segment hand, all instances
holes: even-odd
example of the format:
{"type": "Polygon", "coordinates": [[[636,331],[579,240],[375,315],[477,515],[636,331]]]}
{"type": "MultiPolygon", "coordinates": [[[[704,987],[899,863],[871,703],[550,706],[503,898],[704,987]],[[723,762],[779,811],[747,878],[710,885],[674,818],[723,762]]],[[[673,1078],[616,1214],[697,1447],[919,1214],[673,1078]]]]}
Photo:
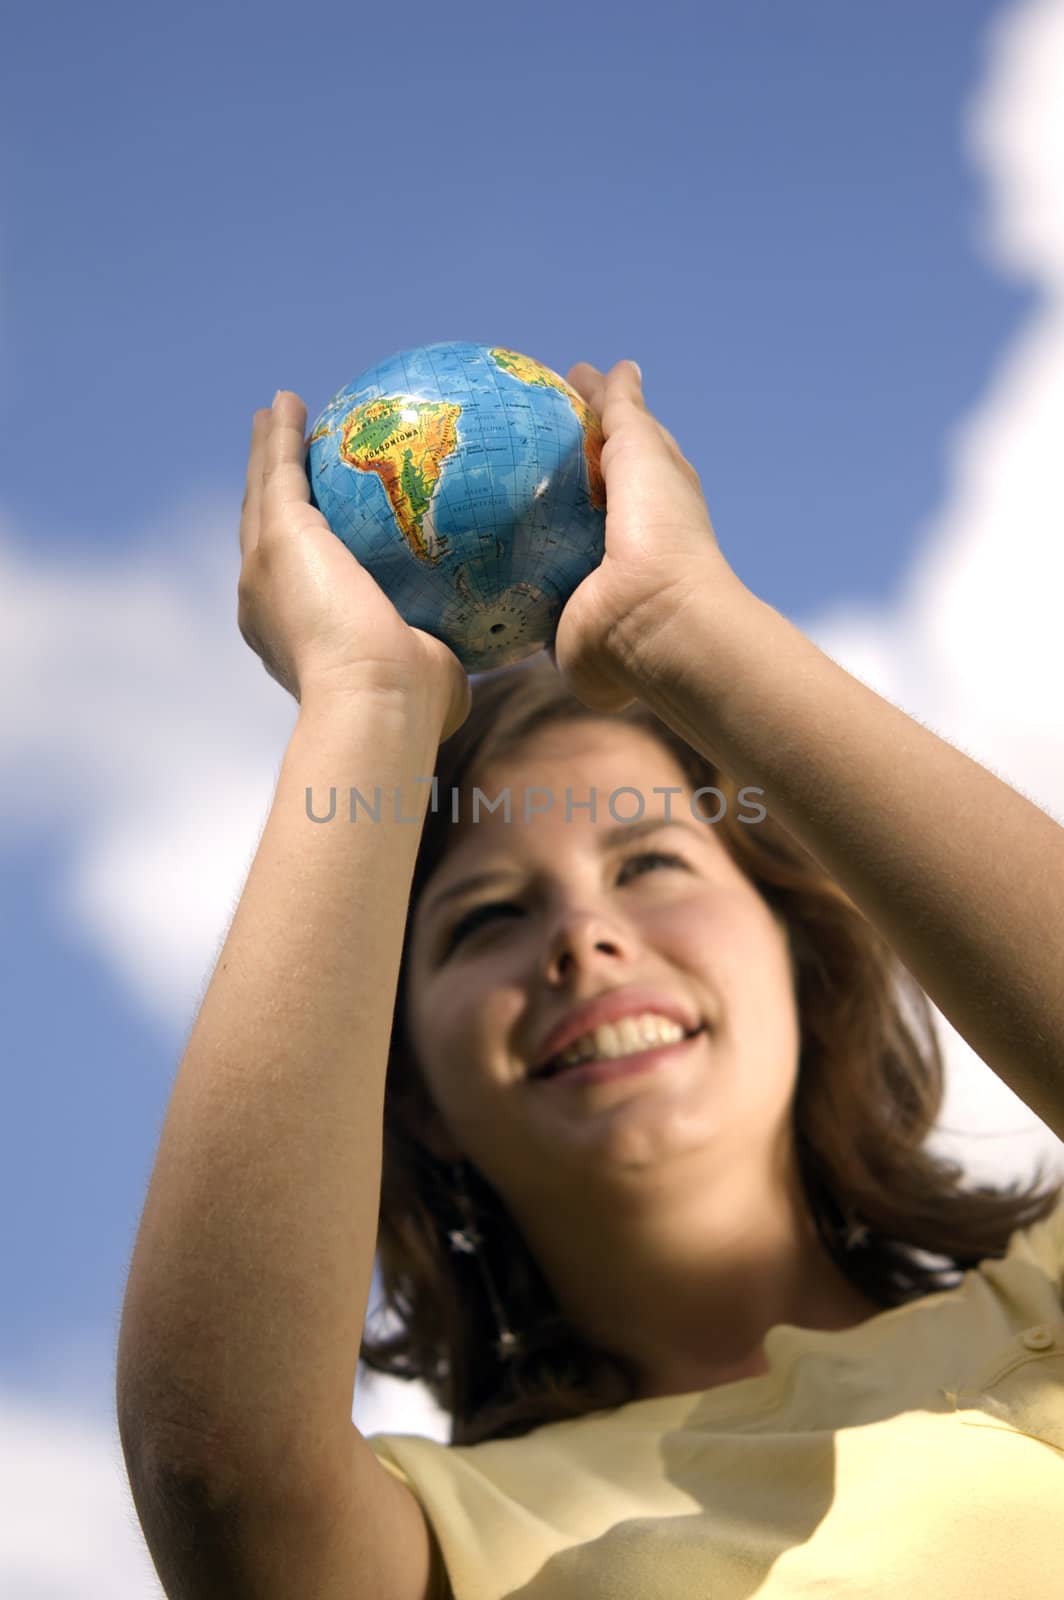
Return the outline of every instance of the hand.
{"type": "Polygon", "coordinates": [[[640,687],[664,669],[666,641],[682,626],[680,613],[693,596],[704,599],[706,586],[738,581],[718,546],[696,471],[682,454],[674,438],[645,408],[639,371],[633,362],[621,361],[605,375],[586,362],[575,365],[566,378],[601,418],[605,440],[602,456],[607,502],[604,560],[579,584],[561,613],[551,655],[567,687],[591,710],[615,714],[640,697],[640,687]]]}
{"type": "Polygon", "coordinates": [[[306,408],[298,396],[280,391],[272,409],[255,411],[240,529],[242,561],[238,590],[238,624],[245,641],[261,657],[268,673],[301,703],[308,692],[332,693],[364,688],[437,698],[443,719],[441,741],[463,725],[472,704],[468,676],[452,650],[431,634],[408,625],[368,571],[355,558],[312,505],[305,465],[306,408]]]}

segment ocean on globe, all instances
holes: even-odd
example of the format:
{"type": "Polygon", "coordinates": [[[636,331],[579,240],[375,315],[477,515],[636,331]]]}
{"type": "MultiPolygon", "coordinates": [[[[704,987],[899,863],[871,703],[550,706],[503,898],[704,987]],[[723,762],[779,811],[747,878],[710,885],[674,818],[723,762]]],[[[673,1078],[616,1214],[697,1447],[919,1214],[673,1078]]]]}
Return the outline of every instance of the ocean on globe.
{"type": "Polygon", "coordinates": [[[403,351],[365,371],[330,401],[311,430],[306,459],[312,499],[338,537],[372,576],[408,623],[443,640],[471,674],[519,662],[553,642],[560,613],[573,590],[603,559],[605,529],[605,491],[600,462],[603,438],[598,419],[577,392],[552,370],[510,349],[463,342],[445,342],[403,351]]]}

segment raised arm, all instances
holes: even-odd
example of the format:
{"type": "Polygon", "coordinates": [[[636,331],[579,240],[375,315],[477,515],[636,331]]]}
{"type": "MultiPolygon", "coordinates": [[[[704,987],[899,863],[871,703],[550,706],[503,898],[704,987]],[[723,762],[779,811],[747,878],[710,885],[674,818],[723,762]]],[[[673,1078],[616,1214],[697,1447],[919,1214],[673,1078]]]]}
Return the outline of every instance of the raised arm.
{"type": "Polygon", "coordinates": [[[675,666],[658,674],[644,696],[657,715],[741,782],[762,787],[765,807],[817,858],[885,937],[932,1000],[973,1049],[1059,1138],[1064,1139],[1064,828],[1002,780],[847,673],[778,612],[744,590],[731,610],[708,597],[702,618],[695,595],[675,631],[675,666]]]}
{"type": "Polygon", "coordinates": [[[272,1510],[309,1504],[319,1486],[328,1512],[351,1477],[353,1390],[374,1261],[380,1195],[384,1080],[408,900],[430,785],[438,746],[468,715],[470,692],[465,672],[445,645],[407,624],[311,506],[302,460],[305,408],[287,393],[273,411],[256,413],[241,530],[240,624],[243,635],[300,704],[269,816],[236,912],[177,1072],[148,1190],[127,1283],[117,1355],[117,1415],[131,1484],[149,1543],[170,1554],[190,1593],[233,1593],[225,1578],[205,1590],[192,1566],[216,1539],[232,1541],[236,1522],[268,1529],[272,1510]],[[380,793],[379,820],[348,812],[352,786],[374,807],[380,793]]]}
{"type": "Polygon", "coordinates": [[[853,677],[741,583],[719,550],[696,475],[672,437],[646,410],[637,369],[622,361],[606,377],[583,363],[569,377],[602,416],[606,441],[602,457],[608,500],[605,561],[576,590],[560,619],[555,648],[557,665],[570,686],[592,709],[612,711],[639,697],[667,724],[740,783],[763,788],[765,806],[831,874],[887,939],[935,1004],[983,1060],[1060,1138],[1064,1138],[1064,827],[997,777],[853,677]]]}
{"type": "Polygon", "coordinates": [[[340,703],[304,704],[285,755],[274,802],[230,930],[177,1072],[132,1258],[122,1317],[117,1364],[118,1414],[126,1453],[206,1470],[219,1487],[231,1476],[246,1490],[259,1473],[276,1489],[321,1471],[326,1453],[349,1453],[352,1396],[373,1268],[380,1193],[384,1079],[407,903],[421,827],[394,821],[393,790],[402,794],[402,815],[423,817],[429,788],[414,781],[433,772],[439,729],[434,719],[367,692],[340,703]],[[348,820],[348,785],[371,798],[381,788],[380,821],[348,820]],[[311,788],[316,815],[328,814],[330,787],[337,790],[334,820],[314,823],[307,816],[306,791],[311,788]]]}

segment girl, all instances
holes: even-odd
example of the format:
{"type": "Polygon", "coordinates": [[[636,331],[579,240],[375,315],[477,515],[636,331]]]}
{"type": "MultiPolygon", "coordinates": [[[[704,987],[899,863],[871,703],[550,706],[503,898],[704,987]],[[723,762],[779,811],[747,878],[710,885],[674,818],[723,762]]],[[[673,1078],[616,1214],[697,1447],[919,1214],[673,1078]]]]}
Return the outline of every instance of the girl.
{"type": "Polygon", "coordinates": [[[168,1593],[483,1599],[524,1591],[557,1597],[919,1592],[1045,1594],[1057,1583],[1064,1416],[1064,1215],[1060,1188],[964,1188],[960,1168],[925,1150],[944,1086],[926,995],[1032,1109],[1064,1137],[1064,1007],[1058,982],[1064,830],[1014,791],[852,678],[742,585],[718,549],[695,472],[644,405],[638,368],[625,361],[605,376],[582,364],[569,378],[603,418],[608,509],[605,559],[568,601],[550,655],[470,682],[444,644],[408,626],[311,507],[302,460],[306,409],[286,392],[255,419],[242,524],[241,632],[301,707],[266,830],[177,1077],[130,1272],[119,1347],[119,1422],[139,1515],[168,1593]],[[404,1435],[360,1436],[349,1420],[358,1356],[375,1369],[424,1380],[453,1419],[451,1445],[404,1435]],[[376,1249],[398,1333],[378,1340],[363,1328],[376,1249]],[[351,788],[386,797],[376,822],[321,804],[351,788]]]}

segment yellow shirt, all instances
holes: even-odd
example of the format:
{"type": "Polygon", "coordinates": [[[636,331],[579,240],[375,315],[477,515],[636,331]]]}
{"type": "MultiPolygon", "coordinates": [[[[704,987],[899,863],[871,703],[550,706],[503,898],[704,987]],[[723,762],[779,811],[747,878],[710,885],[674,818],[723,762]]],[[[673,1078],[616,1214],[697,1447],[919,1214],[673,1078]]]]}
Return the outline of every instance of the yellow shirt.
{"type": "Polygon", "coordinates": [[[457,1447],[409,1434],[375,1434],[368,1441],[384,1466],[409,1485],[421,1503],[442,1551],[435,1593],[463,1600],[747,1600],[822,1600],[971,1599],[1050,1600],[1064,1596],[1064,1202],[1048,1218],[1012,1236],[1006,1258],[981,1262],[957,1287],[881,1313],[855,1328],[828,1333],[778,1324],[765,1337],[770,1372],[698,1392],[635,1402],[538,1428],[521,1438],[457,1447]]]}

